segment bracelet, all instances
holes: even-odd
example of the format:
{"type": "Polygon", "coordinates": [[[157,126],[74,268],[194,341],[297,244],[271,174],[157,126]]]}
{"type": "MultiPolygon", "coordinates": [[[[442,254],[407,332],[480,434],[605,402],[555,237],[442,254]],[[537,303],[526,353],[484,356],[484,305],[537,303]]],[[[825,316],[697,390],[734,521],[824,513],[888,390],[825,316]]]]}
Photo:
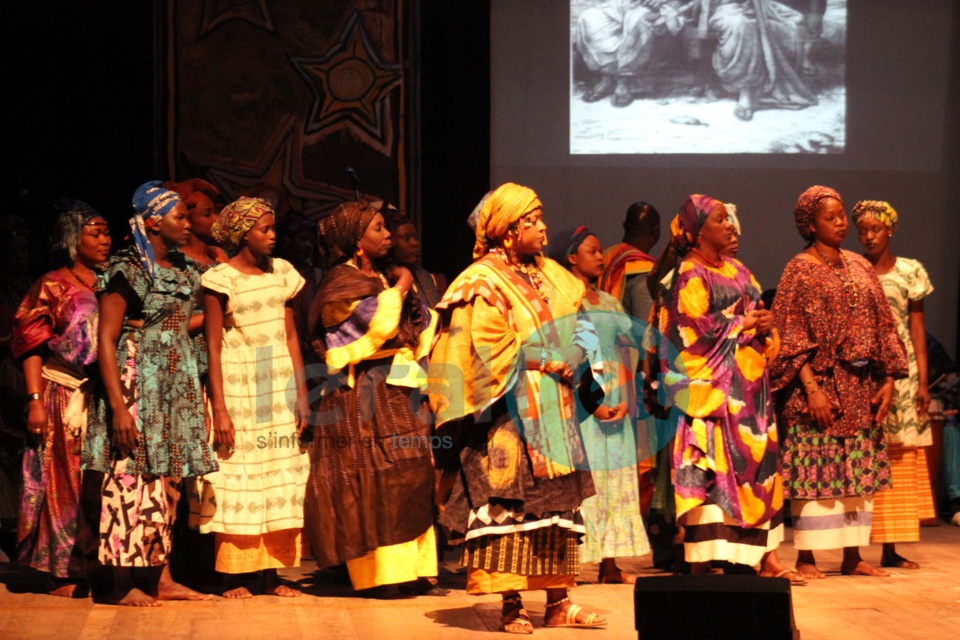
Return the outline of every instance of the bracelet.
{"type": "Polygon", "coordinates": [[[27,405],[28,403],[33,401],[40,400],[42,395],[38,392],[28,393],[28,398],[27,405]]]}
{"type": "Polygon", "coordinates": [[[804,383],[804,387],[805,387],[811,384],[815,384],[816,383],[816,379],[814,378],[810,378],[812,379],[804,383]]]}

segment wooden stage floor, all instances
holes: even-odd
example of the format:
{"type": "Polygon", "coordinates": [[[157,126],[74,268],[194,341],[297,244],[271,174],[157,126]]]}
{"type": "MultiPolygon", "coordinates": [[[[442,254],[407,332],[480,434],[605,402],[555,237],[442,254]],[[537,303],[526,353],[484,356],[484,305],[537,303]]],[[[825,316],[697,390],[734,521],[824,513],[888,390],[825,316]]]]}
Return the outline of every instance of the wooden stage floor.
{"type": "MultiPolygon", "coordinates": [[[[227,638],[234,640],[265,638],[271,640],[322,638],[452,639],[506,637],[492,633],[499,624],[498,596],[469,597],[463,592],[464,576],[451,555],[441,570],[441,582],[454,589],[448,596],[385,600],[373,600],[355,597],[330,574],[289,571],[285,577],[300,583],[306,595],[295,599],[264,597],[234,601],[221,598],[199,603],[169,602],[149,610],[94,604],[91,599],[68,600],[35,593],[43,584],[36,573],[0,564],[0,637],[10,640],[30,638],[148,640],[227,638]]],[[[793,590],[794,615],[803,640],[929,640],[960,637],[960,528],[944,525],[922,529],[922,543],[901,546],[901,553],[924,566],[919,571],[897,571],[889,578],[846,577],[838,575],[840,552],[820,553],[817,561],[830,577],[793,590]]],[[[584,565],[580,585],[573,592],[573,600],[608,617],[610,624],[605,630],[542,629],[543,593],[529,593],[524,600],[537,628],[534,636],[553,640],[635,638],[631,586],[595,584],[597,565],[584,565]]],[[[648,557],[620,562],[623,567],[643,575],[657,574],[648,557]]],[[[788,540],[780,550],[785,561],[793,562],[796,554],[788,540]]],[[[879,561],[879,546],[864,550],[867,561],[879,561]]],[[[710,628],[705,626],[702,638],[710,638],[710,628]]]]}

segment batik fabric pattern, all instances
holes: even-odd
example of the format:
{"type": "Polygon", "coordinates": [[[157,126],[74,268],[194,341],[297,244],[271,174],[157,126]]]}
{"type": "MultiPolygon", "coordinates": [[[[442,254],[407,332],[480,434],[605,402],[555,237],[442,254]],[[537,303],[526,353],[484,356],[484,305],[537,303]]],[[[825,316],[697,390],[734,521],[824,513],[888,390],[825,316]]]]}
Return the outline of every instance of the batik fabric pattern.
{"type": "MultiPolygon", "coordinates": [[[[288,348],[285,317],[287,305],[303,286],[304,280],[291,264],[279,258],[269,258],[264,274],[250,275],[240,272],[228,263],[210,269],[202,277],[203,288],[226,296],[221,356],[221,369],[225,402],[235,430],[235,443],[232,450],[221,446],[217,451],[219,472],[204,476],[205,484],[213,497],[204,496],[204,502],[217,505],[212,518],[200,526],[201,533],[212,531],[232,537],[245,536],[261,537],[278,531],[291,530],[293,538],[284,540],[276,536],[264,538],[265,543],[272,541],[293,543],[303,525],[304,493],[309,470],[309,455],[301,448],[292,407],[296,399],[295,372],[288,348]]],[[[250,569],[253,563],[241,561],[233,567],[221,562],[218,552],[218,571],[241,573],[275,566],[266,566],[250,569]]],[[[249,546],[258,555],[257,547],[249,546]]]]}
{"type": "Polygon", "coordinates": [[[93,291],[80,287],[59,271],[53,271],[40,278],[27,293],[15,317],[12,352],[19,358],[45,347],[43,402],[48,415],[44,441],[24,454],[24,483],[18,532],[20,562],[57,578],[77,580],[83,577],[84,560],[96,546],[96,523],[87,522],[81,512],[81,482],[80,459],[86,407],[91,399],[87,368],[97,360],[97,301],[93,291]]]}
{"type": "MultiPolygon", "coordinates": [[[[139,255],[134,249],[125,249],[114,255],[99,274],[98,286],[105,292],[117,292],[127,299],[127,318],[144,321],[141,327],[132,327],[125,323],[118,340],[117,363],[122,376],[129,378],[128,392],[135,394],[138,408],[137,425],[140,434],[134,454],[124,459],[122,468],[125,473],[183,478],[210,473],[218,468],[207,438],[198,368],[192,339],[186,330],[196,302],[195,293],[200,284],[199,273],[181,252],[171,251],[168,257],[173,266],[169,268],[155,266],[155,278],[151,281],[141,264],[139,255]]],[[[119,455],[112,446],[109,435],[110,416],[105,395],[100,393],[90,419],[82,460],[84,468],[112,473],[119,455]]]]}
{"type": "Polygon", "coordinates": [[[589,296],[584,298],[582,308],[595,330],[598,340],[596,347],[588,356],[595,380],[604,393],[603,404],[611,408],[625,401],[628,407],[627,416],[615,423],[601,422],[592,415],[584,415],[579,424],[597,495],[584,500],[581,509],[586,529],[586,533],[580,555],[581,562],[598,562],[604,558],[635,557],[647,554],[650,548],[641,514],[638,468],[638,451],[646,449],[646,423],[638,414],[635,374],[639,357],[638,346],[640,338],[631,319],[612,295],[599,291],[597,303],[592,303],[589,296]],[[638,450],[638,439],[642,444],[638,450]]]}
{"type": "Polygon", "coordinates": [[[587,345],[576,336],[593,329],[578,312],[584,291],[583,284],[555,261],[538,257],[542,297],[527,278],[490,253],[470,265],[450,286],[438,307],[443,317],[443,329],[430,358],[430,396],[441,434],[451,434],[460,451],[461,470],[439,520],[449,530],[451,543],[463,543],[460,565],[468,567],[468,593],[475,594],[515,589],[565,587],[579,571],[579,558],[573,551],[585,532],[580,508],[583,501],[595,493],[576,425],[573,390],[535,369],[526,369],[524,354],[529,347],[552,361],[551,350],[575,344],[587,345]]]}
{"type": "Polygon", "coordinates": [[[664,380],[670,400],[681,412],[673,453],[673,476],[677,515],[682,524],[699,516],[691,511],[708,504],[716,504],[738,527],[745,529],[759,528],[770,521],[783,505],[776,427],[773,415],[767,367],[779,348],[777,335],[758,336],[756,329],[744,330],[745,314],[757,308],[762,290],[748,270],[735,259],[726,258],[718,269],[685,259],[678,268],[675,284],[661,312],[660,330],[677,351],[663,350],[661,359],[666,365],[664,380]]]}
{"type": "Polygon", "coordinates": [[[890,470],[882,429],[875,424],[870,402],[888,375],[898,379],[907,376],[907,359],[903,344],[898,337],[892,313],[871,265],[861,257],[845,252],[855,290],[849,294],[832,267],[797,257],[789,262],[779,282],[773,310],[781,341],[781,352],[771,368],[771,382],[776,395],[777,415],[784,441],[781,445],[785,498],[811,500],[867,496],[890,487],[890,470]],[[807,398],[799,378],[799,370],[809,362],[819,388],[826,394],[834,413],[833,427],[825,429],[809,420],[807,398]],[[850,308],[850,300],[856,300],[856,309],[850,308]]]}

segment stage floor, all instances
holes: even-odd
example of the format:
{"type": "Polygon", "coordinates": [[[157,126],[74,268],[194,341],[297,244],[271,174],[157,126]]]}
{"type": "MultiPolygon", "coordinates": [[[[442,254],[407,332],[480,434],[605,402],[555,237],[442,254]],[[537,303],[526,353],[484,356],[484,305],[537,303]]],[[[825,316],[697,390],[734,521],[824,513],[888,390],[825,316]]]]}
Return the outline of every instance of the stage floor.
{"type": "MultiPolygon", "coordinates": [[[[385,600],[372,600],[350,596],[350,589],[327,572],[286,571],[286,578],[300,583],[306,594],[299,598],[260,597],[231,601],[221,598],[199,603],[169,602],[150,610],[95,604],[90,600],[68,600],[35,593],[42,585],[39,574],[0,564],[0,637],[7,639],[48,638],[71,639],[164,640],[219,638],[280,640],[306,638],[344,639],[349,638],[434,639],[491,638],[499,623],[499,598],[495,596],[469,597],[462,591],[465,578],[451,554],[441,571],[441,583],[454,589],[448,596],[385,600]]],[[[944,525],[922,529],[922,542],[898,547],[902,554],[923,565],[919,571],[897,571],[889,578],[846,577],[839,575],[840,552],[818,553],[818,564],[830,577],[793,590],[794,615],[803,640],[836,640],[936,639],[960,636],[960,528],[944,525]]],[[[536,627],[535,635],[553,640],[580,638],[635,638],[631,586],[595,584],[597,565],[585,565],[580,577],[583,584],[573,591],[573,600],[608,617],[610,625],[604,630],[541,629],[544,606],[544,593],[529,593],[524,600],[536,627]]],[[[623,568],[645,575],[657,575],[648,557],[621,561],[623,568]]],[[[796,555],[789,541],[780,548],[783,559],[792,563],[796,555]]],[[[878,562],[880,550],[876,545],[864,551],[865,560],[878,562]]],[[[709,621],[705,621],[703,638],[710,638],[709,621]]]]}

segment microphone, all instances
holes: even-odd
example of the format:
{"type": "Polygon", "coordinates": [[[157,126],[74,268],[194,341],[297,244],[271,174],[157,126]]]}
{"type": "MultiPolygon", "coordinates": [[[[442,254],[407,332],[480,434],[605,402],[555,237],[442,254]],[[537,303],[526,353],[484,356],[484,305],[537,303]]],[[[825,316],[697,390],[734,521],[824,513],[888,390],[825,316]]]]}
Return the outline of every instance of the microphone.
{"type": "Polygon", "coordinates": [[[349,166],[345,168],[345,173],[352,179],[353,183],[353,188],[355,195],[356,201],[359,202],[360,200],[360,195],[359,188],[362,182],[353,167],[349,166]]]}

